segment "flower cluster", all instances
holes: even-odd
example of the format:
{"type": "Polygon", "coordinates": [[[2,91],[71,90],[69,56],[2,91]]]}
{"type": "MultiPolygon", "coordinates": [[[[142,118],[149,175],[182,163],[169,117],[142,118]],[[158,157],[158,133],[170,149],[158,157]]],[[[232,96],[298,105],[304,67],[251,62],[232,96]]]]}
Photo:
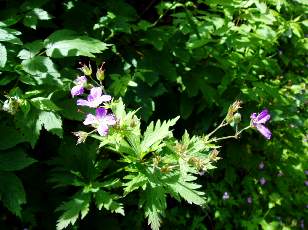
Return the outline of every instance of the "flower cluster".
{"type": "MultiPolygon", "coordinates": [[[[87,114],[85,119],[83,123],[85,125],[89,125],[95,128],[94,132],[96,131],[102,136],[107,136],[110,126],[116,125],[116,119],[113,114],[109,113],[104,103],[108,103],[112,100],[111,96],[104,93],[103,86],[101,85],[97,87],[93,87],[92,85],[88,84],[88,80],[86,76],[81,76],[76,78],[74,82],[75,86],[71,88],[71,93],[72,97],[83,95],[86,89],[90,90],[90,92],[86,99],[77,99],[77,106],[84,106],[95,109],[95,114],[90,114],[92,113],[87,114]]],[[[88,134],[84,132],[75,132],[74,134],[79,138],[77,143],[84,142],[88,134]]],[[[85,71],[81,68],[85,75],[90,76],[92,73],[91,67],[87,67],[85,71]]]]}

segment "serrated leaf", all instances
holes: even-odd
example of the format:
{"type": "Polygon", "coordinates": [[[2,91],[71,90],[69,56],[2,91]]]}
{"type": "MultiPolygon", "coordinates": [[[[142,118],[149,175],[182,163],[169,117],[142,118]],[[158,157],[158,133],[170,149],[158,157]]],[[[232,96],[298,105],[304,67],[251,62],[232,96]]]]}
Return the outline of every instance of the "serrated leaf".
{"type": "Polygon", "coordinates": [[[145,215],[148,219],[148,223],[151,227],[152,230],[159,230],[160,224],[161,226],[161,221],[160,216],[164,215],[164,212],[167,206],[166,201],[166,197],[165,192],[163,188],[159,186],[155,187],[148,186],[145,192],[144,191],[144,196],[145,206],[144,204],[145,215]]]}
{"type": "Polygon", "coordinates": [[[48,112],[44,111],[39,114],[39,115],[37,123],[37,126],[44,126],[45,129],[50,132],[57,135],[57,136],[61,137],[63,136],[62,121],[60,116],[52,112],[48,112]]]}
{"type": "Polygon", "coordinates": [[[7,61],[7,54],[6,47],[0,43],[0,68],[6,67],[5,66],[5,65],[7,61]]]}
{"type": "Polygon", "coordinates": [[[36,162],[37,161],[33,159],[27,156],[27,155],[23,150],[19,148],[14,148],[16,149],[11,149],[4,152],[0,152],[0,170],[7,171],[13,171],[20,170],[36,162]]]}
{"type": "Polygon", "coordinates": [[[39,97],[35,97],[37,98],[32,98],[30,101],[33,106],[40,110],[55,111],[57,111],[61,109],[53,103],[49,98],[39,97]]]}
{"type": "Polygon", "coordinates": [[[124,190],[124,195],[126,195],[131,192],[141,187],[142,187],[146,184],[148,180],[144,175],[139,173],[137,176],[129,175],[124,178],[129,180],[131,180],[124,184],[125,187],[124,190]]]}
{"type": "Polygon", "coordinates": [[[175,193],[177,193],[185,200],[189,203],[192,204],[192,203],[198,205],[202,206],[206,204],[206,201],[204,197],[203,198],[204,193],[197,190],[197,189],[201,187],[201,186],[192,182],[180,181],[177,182],[173,184],[169,184],[169,185],[175,193]]]}
{"type": "Polygon", "coordinates": [[[169,128],[174,125],[179,118],[179,116],[169,121],[164,121],[162,124],[159,119],[156,123],[156,125],[154,125],[154,122],[151,122],[149,126],[147,128],[144,134],[144,137],[141,143],[141,150],[146,153],[152,145],[157,144],[158,144],[165,138],[171,134],[169,128]]]}
{"type": "Polygon", "coordinates": [[[26,198],[24,189],[22,184],[20,180],[17,176],[12,173],[8,172],[0,172],[0,196],[3,203],[5,207],[6,207],[13,213],[18,216],[22,215],[21,214],[21,205],[25,203],[26,203],[26,198]]]}
{"type": "Polygon", "coordinates": [[[81,219],[83,219],[87,214],[89,210],[89,206],[90,200],[91,195],[89,193],[87,194],[79,193],[74,196],[73,199],[67,202],[64,202],[61,206],[56,209],[56,211],[64,211],[64,212],[60,217],[57,222],[57,230],[65,229],[68,225],[72,224],[72,225],[76,222],[80,215],[81,219]]]}
{"type": "Polygon", "coordinates": [[[29,74],[33,77],[38,85],[46,84],[47,85],[61,85],[63,84],[61,80],[60,79],[60,74],[57,70],[53,62],[50,58],[46,57],[39,56],[35,56],[35,57],[25,60],[23,60],[21,64],[22,64],[23,70],[29,74]]]}
{"type": "Polygon", "coordinates": [[[59,58],[73,56],[83,56],[94,57],[93,53],[99,53],[108,48],[107,44],[96,39],[86,36],[79,36],[76,32],[69,30],[58,30],[52,34],[44,41],[45,45],[46,51],[47,56],[55,58],[59,58]]]}
{"type": "Polygon", "coordinates": [[[124,216],[124,213],[123,204],[116,201],[115,202],[116,195],[114,195],[102,190],[99,190],[99,191],[95,193],[95,198],[96,204],[99,210],[103,207],[107,210],[111,211],[112,212],[118,213],[124,216]]]}

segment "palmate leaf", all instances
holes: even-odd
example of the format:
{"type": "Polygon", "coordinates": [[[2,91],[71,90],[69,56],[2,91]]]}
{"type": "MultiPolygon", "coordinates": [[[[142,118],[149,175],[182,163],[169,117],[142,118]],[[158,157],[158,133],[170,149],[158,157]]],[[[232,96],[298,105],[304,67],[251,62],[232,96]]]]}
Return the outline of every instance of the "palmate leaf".
{"type": "Polygon", "coordinates": [[[58,220],[57,223],[57,230],[60,230],[65,228],[70,224],[74,224],[77,220],[80,214],[82,220],[85,216],[86,216],[89,210],[89,204],[90,202],[91,194],[87,193],[88,194],[81,193],[77,193],[70,201],[66,202],[64,202],[61,206],[57,208],[57,211],[64,211],[64,212],[58,220]]]}
{"type": "Polygon", "coordinates": [[[94,57],[93,53],[99,53],[104,50],[108,48],[107,44],[96,39],[86,36],[79,36],[76,32],[69,30],[58,30],[49,36],[44,42],[47,56],[55,58],[59,58],[73,56],[81,56],[94,57]]]}
{"type": "Polygon", "coordinates": [[[179,116],[169,121],[164,121],[162,124],[159,119],[156,124],[155,126],[154,123],[155,122],[151,122],[149,126],[147,128],[144,134],[144,137],[141,143],[141,149],[145,154],[148,153],[149,149],[153,146],[154,148],[151,149],[151,151],[155,151],[159,146],[162,140],[171,134],[171,130],[170,132],[169,128],[174,125],[179,118],[179,116]],[[153,145],[155,144],[155,148],[153,145]]]}
{"type": "Polygon", "coordinates": [[[116,201],[116,195],[108,193],[108,192],[101,190],[99,190],[99,191],[95,193],[95,201],[97,206],[100,211],[103,206],[106,210],[108,210],[112,212],[118,213],[124,216],[124,213],[123,204],[116,201]]]}

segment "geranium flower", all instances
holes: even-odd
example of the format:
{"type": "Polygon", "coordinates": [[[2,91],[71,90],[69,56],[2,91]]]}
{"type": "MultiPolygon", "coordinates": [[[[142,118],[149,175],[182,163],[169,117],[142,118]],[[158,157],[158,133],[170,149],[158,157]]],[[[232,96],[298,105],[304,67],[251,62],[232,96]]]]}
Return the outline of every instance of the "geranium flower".
{"type": "Polygon", "coordinates": [[[96,115],[90,114],[88,114],[84,122],[82,123],[85,125],[92,125],[95,129],[96,127],[98,132],[101,136],[105,136],[108,134],[109,126],[111,126],[115,124],[116,122],[116,120],[114,116],[110,114],[107,114],[107,109],[103,108],[97,108],[96,111],[96,115]]]}
{"type": "Polygon", "coordinates": [[[269,114],[267,109],[265,109],[258,114],[258,115],[255,113],[251,114],[250,118],[251,118],[252,123],[253,127],[256,127],[259,132],[267,139],[270,139],[272,134],[271,135],[271,131],[265,126],[264,125],[270,118],[270,114],[269,114]]]}
{"type": "Polygon", "coordinates": [[[82,99],[78,99],[77,101],[77,105],[82,106],[86,106],[94,108],[97,108],[102,102],[106,102],[111,100],[111,96],[109,95],[102,95],[102,91],[101,87],[95,87],[90,90],[90,94],[88,95],[87,100],[82,99]]]}
{"type": "Polygon", "coordinates": [[[81,77],[76,78],[74,82],[75,84],[75,86],[71,89],[71,93],[72,97],[83,94],[84,92],[84,86],[85,86],[87,82],[87,78],[84,76],[79,76],[81,77]]]}

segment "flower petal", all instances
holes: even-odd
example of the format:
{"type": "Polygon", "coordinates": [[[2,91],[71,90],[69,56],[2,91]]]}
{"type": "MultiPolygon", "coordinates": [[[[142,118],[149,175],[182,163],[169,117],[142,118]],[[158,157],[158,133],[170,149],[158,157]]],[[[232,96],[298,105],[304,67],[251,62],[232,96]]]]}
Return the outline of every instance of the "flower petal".
{"type": "Polygon", "coordinates": [[[107,112],[107,109],[103,108],[97,108],[96,111],[96,117],[99,119],[101,119],[106,116],[107,112]]]}
{"type": "Polygon", "coordinates": [[[106,115],[104,119],[105,123],[108,125],[115,125],[116,124],[116,120],[114,116],[112,115],[106,115]]]}
{"type": "Polygon", "coordinates": [[[111,101],[111,99],[112,99],[110,95],[102,95],[101,98],[103,102],[111,101]]]}
{"type": "Polygon", "coordinates": [[[90,90],[90,94],[91,96],[94,100],[102,95],[102,91],[101,87],[94,87],[90,90]]]}
{"type": "Polygon", "coordinates": [[[85,125],[97,124],[98,122],[97,117],[92,114],[88,114],[86,117],[85,121],[82,123],[85,125]]]}
{"type": "Polygon", "coordinates": [[[89,102],[86,100],[82,99],[78,99],[77,101],[77,105],[82,106],[89,106],[89,102]]]}
{"type": "Polygon", "coordinates": [[[78,85],[74,86],[71,90],[71,93],[72,97],[83,94],[84,93],[84,89],[82,85],[78,85]]]}
{"type": "Polygon", "coordinates": [[[87,83],[87,78],[84,76],[79,76],[81,77],[77,77],[74,81],[75,84],[78,85],[85,85],[83,84],[87,83]]]}
{"type": "Polygon", "coordinates": [[[97,129],[98,133],[102,136],[106,136],[108,133],[108,126],[106,124],[102,123],[100,123],[97,129]]]}
{"type": "Polygon", "coordinates": [[[254,119],[258,118],[257,117],[256,113],[252,113],[250,117],[250,118],[254,120],[254,119]]]}
{"type": "Polygon", "coordinates": [[[256,124],[256,127],[259,132],[267,139],[269,139],[267,140],[271,139],[271,135],[272,135],[270,130],[268,128],[261,124],[256,124]]]}
{"type": "Polygon", "coordinates": [[[261,124],[261,123],[263,124],[267,122],[270,118],[270,115],[267,109],[263,109],[265,110],[261,111],[260,115],[259,113],[258,115],[255,122],[261,124]]]}

